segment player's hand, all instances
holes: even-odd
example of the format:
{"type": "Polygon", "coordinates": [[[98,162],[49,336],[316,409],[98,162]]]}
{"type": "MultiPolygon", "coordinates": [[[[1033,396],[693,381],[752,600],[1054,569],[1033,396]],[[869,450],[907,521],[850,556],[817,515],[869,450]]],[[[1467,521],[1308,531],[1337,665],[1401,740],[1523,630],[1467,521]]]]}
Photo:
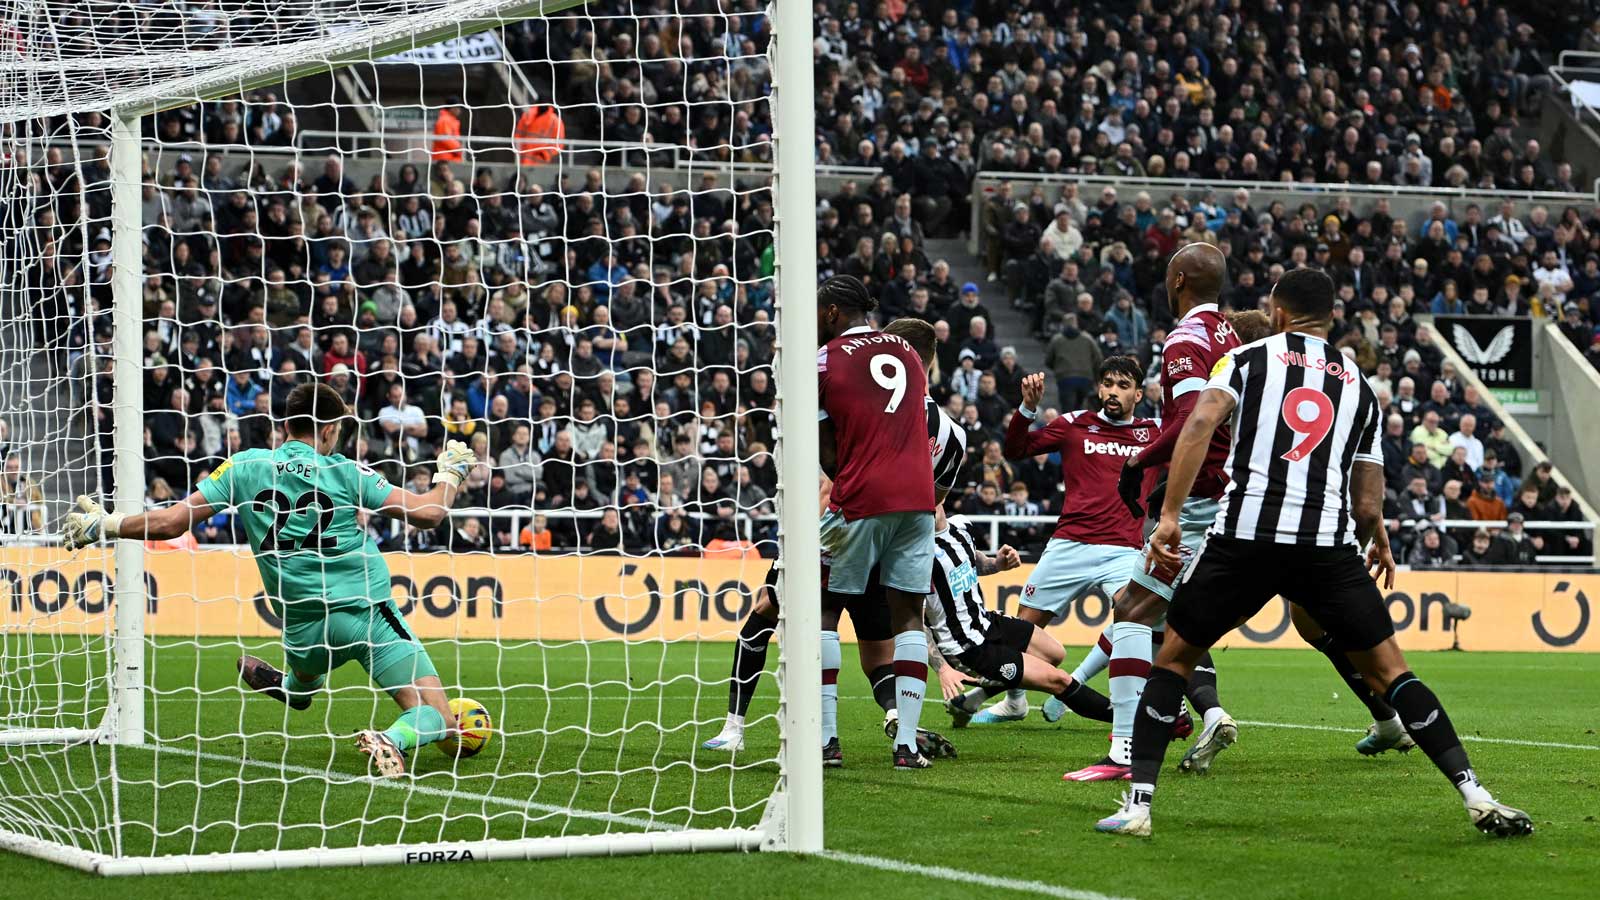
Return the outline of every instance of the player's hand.
{"type": "Polygon", "coordinates": [[[1396,566],[1386,533],[1380,532],[1371,543],[1366,555],[1366,563],[1370,574],[1386,590],[1393,588],[1396,566]]]}
{"type": "Polygon", "coordinates": [[[943,698],[948,701],[955,698],[964,693],[967,683],[963,674],[953,666],[947,663],[937,671],[943,698]]]}
{"type": "Polygon", "coordinates": [[[1037,411],[1044,392],[1044,373],[1034,373],[1024,377],[1021,383],[1023,405],[1037,411]]]}
{"type": "Polygon", "coordinates": [[[1145,519],[1146,511],[1140,503],[1144,471],[1137,461],[1137,457],[1130,457],[1120,471],[1117,489],[1119,495],[1134,518],[1140,520],[1145,519]]]}
{"type": "Polygon", "coordinates": [[[96,542],[103,536],[119,537],[120,524],[124,517],[122,514],[107,514],[99,504],[84,494],[76,498],[77,511],[67,514],[63,526],[63,543],[67,550],[75,550],[96,542]]]}
{"type": "Polygon", "coordinates": [[[995,560],[998,571],[1008,571],[1021,566],[1020,553],[1010,545],[1003,545],[995,555],[995,560]]]}
{"type": "Polygon", "coordinates": [[[462,441],[450,440],[436,459],[436,473],[432,478],[433,483],[447,482],[458,488],[465,479],[468,473],[477,460],[472,451],[462,441]]]}
{"type": "Polygon", "coordinates": [[[1177,518],[1163,515],[1159,523],[1148,539],[1147,548],[1151,562],[1160,567],[1170,569],[1175,572],[1181,570],[1182,560],[1180,553],[1181,543],[1181,531],[1177,518]]]}

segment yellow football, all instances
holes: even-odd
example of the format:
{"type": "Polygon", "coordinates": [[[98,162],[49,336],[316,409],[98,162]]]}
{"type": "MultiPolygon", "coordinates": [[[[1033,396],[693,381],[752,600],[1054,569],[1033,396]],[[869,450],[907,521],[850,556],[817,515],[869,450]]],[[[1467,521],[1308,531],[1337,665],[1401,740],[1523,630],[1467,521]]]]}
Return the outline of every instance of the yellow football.
{"type": "Polygon", "coordinates": [[[492,732],[492,720],[487,710],[480,704],[468,698],[456,698],[449,701],[449,707],[454,715],[457,733],[435,743],[444,754],[458,758],[466,758],[476,755],[488,745],[492,732]]]}

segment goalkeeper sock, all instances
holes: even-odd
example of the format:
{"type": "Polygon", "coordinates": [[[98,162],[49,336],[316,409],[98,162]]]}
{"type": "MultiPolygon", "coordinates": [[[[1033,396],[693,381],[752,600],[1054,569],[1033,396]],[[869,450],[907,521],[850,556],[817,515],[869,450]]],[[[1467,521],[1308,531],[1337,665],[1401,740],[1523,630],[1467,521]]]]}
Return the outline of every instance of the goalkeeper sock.
{"type": "Polygon", "coordinates": [[[1084,718],[1108,723],[1112,721],[1112,711],[1109,699],[1097,691],[1074,678],[1073,683],[1065,690],[1054,696],[1077,715],[1084,718]]]}
{"type": "Polygon", "coordinates": [[[842,663],[842,653],[839,634],[835,631],[823,631],[821,635],[822,717],[822,741],[824,746],[837,737],[837,704],[838,696],[837,679],[842,663]]]}
{"type": "Polygon", "coordinates": [[[448,728],[442,714],[431,705],[423,704],[407,710],[382,734],[402,751],[408,752],[417,747],[440,740],[447,736],[448,728]]]}
{"type": "Polygon", "coordinates": [[[1459,790],[1466,804],[1493,799],[1477,779],[1450,719],[1435,694],[1411,672],[1407,671],[1393,680],[1387,692],[1387,701],[1399,714],[1408,734],[1459,790]]]}
{"type": "Polygon", "coordinates": [[[1086,682],[1105,669],[1109,662],[1112,645],[1109,629],[1102,633],[1095,645],[1088,652],[1072,673],[1074,680],[1078,682],[1086,682]]]}
{"type": "Polygon", "coordinates": [[[1365,704],[1375,722],[1384,723],[1394,719],[1397,711],[1375,693],[1371,689],[1333,636],[1325,633],[1320,638],[1311,642],[1311,646],[1324,654],[1355,695],[1365,704]]]}
{"type": "Polygon", "coordinates": [[[917,732],[927,679],[928,650],[926,633],[919,628],[897,634],[894,640],[894,665],[898,727],[895,743],[897,747],[917,748],[917,732]]]}
{"type": "Polygon", "coordinates": [[[875,702],[885,711],[896,709],[895,688],[894,680],[895,676],[893,666],[889,664],[884,664],[873,668],[868,674],[870,684],[875,702]]]}
{"type": "Polygon", "coordinates": [[[776,620],[753,611],[745,621],[739,634],[730,679],[729,704],[728,711],[730,716],[745,716],[766,662],[768,647],[777,624],[776,620]]]}

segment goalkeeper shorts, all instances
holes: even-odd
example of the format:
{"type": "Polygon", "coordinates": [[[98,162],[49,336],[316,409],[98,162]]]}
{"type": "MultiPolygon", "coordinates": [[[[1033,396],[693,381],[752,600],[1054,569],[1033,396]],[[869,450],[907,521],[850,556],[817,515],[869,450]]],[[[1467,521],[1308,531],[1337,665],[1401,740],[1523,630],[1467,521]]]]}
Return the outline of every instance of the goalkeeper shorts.
{"type": "Polygon", "coordinates": [[[428,653],[409,628],[391,599],[365,607],[330,609],[326,615],[299,621],[286,621],[283,634],[285,657],[290,668],[301,675],[320,677],[352,660],[358,662],[381,688],[392,690],[412,684],[419,678],[438,675],[428,653]]]}

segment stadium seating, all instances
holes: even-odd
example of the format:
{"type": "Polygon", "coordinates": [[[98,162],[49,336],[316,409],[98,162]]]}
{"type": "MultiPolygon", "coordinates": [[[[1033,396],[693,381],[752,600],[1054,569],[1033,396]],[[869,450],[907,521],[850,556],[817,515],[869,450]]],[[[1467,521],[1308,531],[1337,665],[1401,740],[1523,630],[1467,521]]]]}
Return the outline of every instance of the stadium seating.
{"type": "MultiPolygon", "coordinates": [[[[850,273],[869,283],[886,318],[909,315],[935,322],[941,340],[933,394],[969,432],[970,462],[951,507],[979,515],[1050,516],[1061,483],[1052,460],[1004,461],[996,444],[1028,364],[1044,363],[1066,402],[1099,357],[1121,351],[1151,362],[1169,323],[1161,282],[1166,257],[1184,241],[1217,241],[1230,255],[1229,307],[1255,308],[1284,267],[1324,266],[1341,290],[1336,341],[1354,355],[1400,419],[1386,442],[1396,538],[1454,564],[1413,526],[1425,520],[1503,519],[1468,503],[1487,470],[1507,508],[1521,479],[1540,488],[1526,521],[1574,514],[1517,452],[1414,315],[1453,313],[1548,317],[1599,366],[1594,301],[1600,294],[1600,208],[1526,198],[1574,194],[1584,179],[1527,136],[1548,60],[1567,37],[1498,4],[1345,4],[1286,19],[1272,2],[1217,16],[980,3],[957,6],[829,1],[816,33],[818,167],[860,176],[819,196],[819,274],[850,273]],[[1379,187],[1475,190],[1505,203],[1437,205],[1418,216],[1389,212],[1379,187]],[[1307,202],[1252,202],[1252,187],[1208,189],[1204,182],[1308,182],[1362,186],[1361,203],[1323,190],[1307,202]],[[969,233],[976,258],[930,258],[929,243],[969,233]],[[1033,333],[995,333],[999,308],[1022,310],[1033,333]],[[1469,448],[1467,463],[1434,452],[1454,441],[1469,448]],[[1107,177],[1174,187],[1120,191],[1107,177]],[[1407,469],[1416,443],[1428,457],[1407,469]]],[[[667,16],[695,5],[605,3],[508,28],[501,38],[572,140],[603,144],[572,152],[558,182],[461,152],[508,121],[446,121],[430,164],[374,169],[335,153],[304,167],[271,153],[159,154],[146,175],[145,306],[150,503],[168,502],[232,451],[282,439],[272,422],[295,383],[322,377],[348,397],[364,424],[348,451],[402,482],[426,483],[425,463],[445,438],[466,439],[481,456],[462,505],[478,510],[430,534],[382,531],[384,547],[661,552],[770,535],[772,213],[764,174],[657,188],[645,175],[684,162],[770,163],[762,17],[667,16]],[[683,70],[670,48],[729,46],[736,63],[683,70]],[[625,174],[638,193],[609,199],[595,189],[600,161],[625,174]],[[610,152],[603,142],[638,142],[648,133],[653,151],[610,152]]],[[[152,117],[149,138],[263,149],[305,146],[293,109],[271,91],[152,117]]],[[[59,304],[77,318],[55,341],[76,357],[110,336],[105,268],[68,272],[44,259],[32,277],[39,304],[59,304]]],[[[1532,559],[1524,546],[1473,555],[1473,533],[1435,533],[1476,563],[1532,559]]],[[[92,151],[55,160],[53,189],[104,164],[92,151]]],[[[1051,528],[1019,521],[1000,537],[1036,551],[1051,528]]],[[[202,543],[240,540],[226,513],[199,529],[202,543]]],[[[47,212],[103,220],[110,197],[88,191],[82,210],[47,212]]],[[[94,394],[102,436],[109,429],[109,377],[100,370],[94,394]]],[[[1590,552],[1587,532],[1546,532],[1576,554],[1590,552]]],[[[7,497],[28,490],[7,476],[7,497]]]]}

